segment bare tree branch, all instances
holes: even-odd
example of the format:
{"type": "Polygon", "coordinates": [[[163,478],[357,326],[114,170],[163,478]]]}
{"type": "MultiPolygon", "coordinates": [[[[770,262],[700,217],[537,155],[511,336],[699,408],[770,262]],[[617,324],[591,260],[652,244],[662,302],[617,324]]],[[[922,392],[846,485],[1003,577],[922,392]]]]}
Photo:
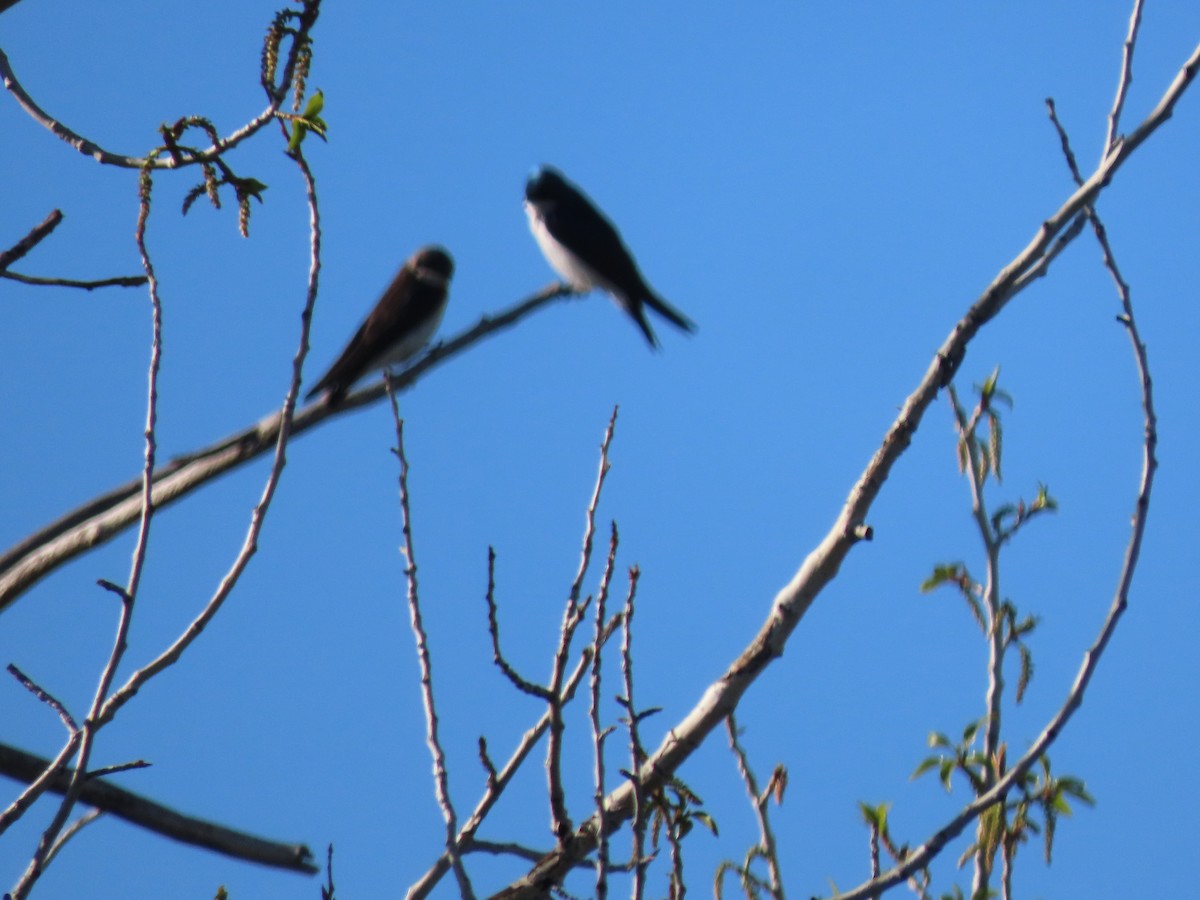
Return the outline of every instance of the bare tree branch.
{"type": "Polygon", "coordinates": [[[1108,120],[1108,128],[1103,150],[1104,156],[1109,153],[1118,139],[1119,123],[1124,104],[1132,78],[1132,62],[1142,15],[1143,0],[1135,0],[1126,38],[1123,45],[1122,64],[1113,105],[1108,120]]]}
{"type": "Polygon", "coordinates": [[[445,822],[446,848],[458,884],[460,896],[467,900],[474,900],[475,895],[457,847],[458,821],[450,793],[446,756],[439,738],[439,725],[433,689],[432,666],[428,637],[424,627],[420,605],[408,486],[409,466],[403,443],[403,422],[389,375],[385,372],[384,378],[396,429],[397,444],[395,453],[399,461],[399,495],[404,543],[402,550],[406,560],[407,599],[411,625],[416,639],[422,699],[426,722],[426,739],[434,764],[435,794],[445,822]]]}
{"type": "Polygon", "coordinates": [[[152,330],[147,392],[144,463],[139,496],[139,529],[131,559],[129,576],[124,589],[101,581],[101,586],[119,595],[121,599],[118,625],[109,656],[102,670],[88,714],[81,728],[76,763],[57,811],[44,832],[26,870],[12,890],[14,900],[24,900],[61,844],[60,835],[72,813],[86,777],[96,736],[103,724],[99,715],[128,646],[127,639],[147,552],[151,525],[155,509],[152,496],[152,487],[157,451],[158,376],[161,368],[163,308],[153,264],[146,245],[146,227],[150,211],[151,175],[149,169],[143,169],[139,177],[140,202],[135,237],[142,264],[148,278],[151,307],[152,330]]]}
{"type": "MultiPolygon", "coordinates": [[[[593,800],[596,805],[598,815],[603,815],[604,810],[606,775],[604,755],[606,740],[613,728],[601,725],[601,697],[603,649],[605,643],[607,601],[619,543],[618,529],[614,520],[611,525],[609,550],[593,610],[594,634],[591,645],[592,655],[589,706],[589,714],[594,760],[594,787],[593,800]]],[[[602,834],[598,841],[596,861],[596,900],[606,900],[608,892],[609,850],[606,836],[602,834]]]]}
{"type": "MultiPolygon", "coordinates": [[[[637,775],[645,789],[662,785],[735,707],[760,674],[782,653],[788,639],[820,592],[835,576],[851,548],[862,538],[868,512],[892,468],[911,441],[923,416],[941,388],[952,380],[974,335],[1029,283],[1021,278],[1039,265],[1058,237],[1095,200],[1134,151],[1168,119],[1200,67],[1200,49],[1198,45],[1153,110],[1132,134],[1115,145],[1088,179],[1041,225],[1028,245],[1002,269],[945,340],[915,391],[908,397],[880,446],[855,484],[832,528],[776,597],[767,620],[757,636],[685,718],[671,730],[637,775]]],[[[999,800],[1047,749],[1080,704],[1094,666],[1093,659],[1103,651],[1119,616],[1141,539],[1141,525],[1136,527],[1117,600],[1065,704],[1025,756],[990,791],[975,800],[929,842],[911,853],[904,863],[846,897],[869,897],[921,868],[984,809],[999,800]]],[[[632,815],[633,786],[626,784],[611,793],[603,821],[594,816],[579,826],[569,842],[540,861],[527,874],[494,896],[506,898],[547,898],[573,864],[594,850],[599,829],[613,831],[632,815]]],[[[1153,465],[1153,444],[1148,444],[1145,476],[1138,503],[1138,514],[1144,513],[1153,465]]]]}
{"type": "MultiPolygon", "coordinates": [[[[985,794],[978,797],[927,842],[915,850],[896,868],[847,894],[839,894],[839,900],[855,900],[872,897],[926,866],[938,852],[988,806],[1003,800],[1006,794],[1044,754],[1073,714],[1082,704],[1084,693],[1128,603],[1128,597],[1142,544],[1156,468],[1157,423],[1146,349],[1136,324],[1129,287],[1120,274],[1101,223],[1090,202],[1085,208],[1103,252],[1104,263],[1114,278],[1124,312],[1119,318],[1130,337],[1137,376],[1141,390],[1144,428],[1142,472],[1135,503],[1130,535],[1113,599],[1098,636],[1088,650],[1063,705],[1021,759],[985,794]]],[[[1110,142],[1130,76],[1132,52],[1141,8],[1141,0],[1136,1],[1124,54],[1123,73],[1110,122],[1110,142]]],[[[1047,101],[1049,112],[1060,138],[1067,163],[1077,184],[1083,183],[1065,131],[1056,117],[1053,101],[1047,101]]],[[[1182,92],[1200,64],[1200,51],[1198,47],[1181,74],[1172,86],[1182,92]]],[[[1167,104],[1166,96],[1154,112],[1172,106],[1176,96],[1167,104]]]]}
{"type": "Polygon", "coordinates": [[[72,279],[36,277],[8,271],[9,267],[24,256],[52,232],[63,219],[63,215],[60,210],[55,209],[38,225],[10,249],[0,252],[0,277],[31,285],[76,287],[88,290],[109,286],[139,287],[146,284],[148,280],[146,276],[124,276],[98,280],[84,281],[72,279]]]}
{"type": "MultiPolygon", "coordinates": [[[[579,565],[565,605],[559,641],[553,660],[549,691],[550,722],[546,765],[552,825],[556,839],[560,844],[569,838],[572,827],[567,813],[561,775],[562,746],[564,730],[562,711],[567,701],[563,698],[563,686],[570,649],[575,632],[582,621],[591,598],[580,599],[583,581],[590,566],[595,536],[595,518],[607,474],[610,468],[608,454],[613,436],[618,410],[615,406],[601,445],[601,456],[595,486],[586,512],[584,533],[579,565]]],[[[611,559],[605,571],[605,585],[611,572],[611,559]]]]}
{"type": "Polygon", "coordinates": [[[0,273],[5,273],[9,266],[23,257],[54,230],[63,219],[63,214],[59,209],[53,209],[42,222],[35,226],[16,244],[7,250],[0,251],[0,273]]]}
{"type": "MultiPolygon", "coordinates": [[[[0,555],[0,612],[51,571],[77,556],[114,538],[138,519],[140,481],[136,479],[99,496],[29,536],[0,555]]],[[[276,410],[249,427],[207,447],[172,460],[157,469],[154,478],[154,503],[159,509],[171,504],[213,479],[235,469],[276,447],[283,413],[276,410]]],[[[489,335],[503,331],[554,300],[574,295],[565,284],[553,283],[515,305],[493,316],[484,316],[476,325],[447,341],[436,345],[413,366],[392,378],[395,390],[408,389],[430,370],[455,357],[489,335]]],[[[347,396],[341,404],[332,408],[319,401],[295,412],[290,431],[297,436],[329,419],[380,400],[386,394],[382,379],[347,396]]]]}
{"type": "MultiPolygon", "coordinates": [[[[79,802],[174,840],[215,851],[224,855],[268,866],[312,874],[318,871],[309,848],[302,844],[291,844],[269,840],[227,828],[205,820],[183,815],[149,799],[116,786],[89,773],[79,793],[79,802]]],[[[0,743],[0,773],[19,781],[31,783],[52,771],[47,789],[56,794],[64,793],[73,775],[73,770],[56,768],[56,762],[0,743]]]]}
{"type": "Polygon", "coordinates": [[[110,278],[91,280],[82,280],[63,278],[28,276],[13,272],[0,272],[0,276],[18,282],[35,286],[53,286],[79,288],[89,291],[110,286],[129,287],[140,287],[146,285],[147,281],[146,276],[118,276],[110,278]]]}
{"type": "MultiPolygon", "coordinates": [[[[498,773],[490,772],[486,790],[469,819],[459,832],[457,843],[461,853],[477,847],[493,846],[484,842],[477,842],[474,836],[510,782],[549,727],[550,715],[548,710],[521,738],[506,764],[498,773]]],[[[420,900],[428,896],[450,867],[449,855],[444,852],[422,877],[411,886],[406,894],[407,900],[420,900]]],[[[591,656],[590,644],[582,653],[566,684],[563,696],[568,700],[573,697],[583,676],[588,672],[591,656]]],[[[604,640],[610,637],[619,620],[615,618],[610,621],[604,640]]]]}
{"type": "Polygon", "coordinates": [[[108,151],[89,139],[80,135],[42,109],[21,85],[5,53],[0,49],[0,75],[6,88],[26,113],[56,136],[78,151],[102,164],[135,169],[171,169],[212,161],[254,134],[274,119],[291,86],[299,53],[307,43],[309,34],[319,14],[320,0],[308,0],[295,15],[300,24],[295,32],[282,74],[266,108],[243,126],[224,138],[215,141],[206,149],[198,151],[175,147],[165,147],[148,157],[134,157],[108,151]]]}

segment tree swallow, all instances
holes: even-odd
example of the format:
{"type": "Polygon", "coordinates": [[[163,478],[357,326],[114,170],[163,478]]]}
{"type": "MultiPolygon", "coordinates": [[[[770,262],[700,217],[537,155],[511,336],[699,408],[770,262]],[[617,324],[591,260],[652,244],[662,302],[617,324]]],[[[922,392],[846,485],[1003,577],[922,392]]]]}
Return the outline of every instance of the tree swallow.
{"type": "Polygon", "coordinates": [[[325,390],[328,394],[327,401],[331,405],[339,402],[354,383],[373,371],[395,366],[413,357],[430,341],[439,326],[447,304],[449,283],[454,269],[453,260],[443,247],[429,246],[418,250],[406,261],[376,305],[337,359],[305,398],[310,400],[325,390]]]}
{"type": "Polygon", "coordinates": [[[552,167],[542,165],[528,180],[525,187],[525,208],[533,234],[548,262],[576,291],[585,292],[597,288],[607,292],[641,329],[652,348],[658,347],[658,340],[647,322],[644,307],[649,307],[684,331],[692,332],[696,325],[651,290],[614,226],[585,194],[552,167]]]}

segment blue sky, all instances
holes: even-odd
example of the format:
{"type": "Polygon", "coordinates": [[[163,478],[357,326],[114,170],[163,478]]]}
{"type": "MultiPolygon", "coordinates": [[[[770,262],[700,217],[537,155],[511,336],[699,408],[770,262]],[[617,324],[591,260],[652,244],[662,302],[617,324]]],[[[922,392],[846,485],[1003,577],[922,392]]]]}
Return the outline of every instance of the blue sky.
{"type": "MultiPolygon", "coordinates": [[[[700,325],[691,339],[662,324],[657,355],[603,296],[558,304],[434,372],[402,398],[422,589],[455,799],[467,811],[483,784],[474,749],[483,733],[498,757],[541,712],[491,667],[483,603],[488,545],[496,547],[505,644],[529,678],[544,678],[571,578],[604,427],[615,403],[621,409],[600,521],[620,524],[620,566],[640,565],[637,667],[641,702],[661,707],[648,743],[685,714],[761,625],[773,597],[834,520],[849,489],[954,322],[1072,190],[1042,101],[1052,95],[1085,168],[1098,159],[1128,20],[1128,3],[890,5],[763,3],[752,9],[684,4],[330,4],[319,21],[312,85],[325,91],[329,144],[308,144],[321,195],[325,251],[307,383],[332,360],[405,256],[422,243],[444,242],[458,261],[443,336],[540,289],[552,276],[528,232],[520,201],[524,178],[536,163],[557,164],[612,215],[658,291],[700,325]]],[[[379,405],[335,420],[295,441],[258,553],[230,602],[183,661],[147,688],[101,736],[96,762],[153,761],[119,783],[184,811],[322,850],[332,840],[339,896],[395,895],[427,868],[441,841],[405,609],[392,421],[379,405]]],[[[958,600],[917,590],[934,563],[961,559],[981,570],[966,484],[956,473],[950,409],[939,400],[885,487],[871,517],[876,540],[857,547],[738,713],[759,776],[787,764],[792,786],[774,817],[790,891],[802,897],[856,885],[869,871],[857,801],[890,802],[897,838],[919,843],[967,799],[909,779],[932,729],[955,733],[982,712],[985,648],[958,600]]],[[[1158,392],[1161,469],[1131,607],[1077,717],[1051,752],[1056,770],[1084,778],[1099,804],[1061,824],[1052,868],[1026,847],[1016,881],[1020,897],[1172,894],[1190,876],[1195,792],[1178,773],[1181,749],[1196,744],[1195,466],[1196,215],[1200,110],[1194,92],[1122,170],[1099,206],[1137,306],[1158,392]]],[[[1028,701],[1008,718],[1010,746],[1021,750],[1060,703],[1111,599],[1137,485],[1141,422],[1131,356],[1095,243],[1085,234],[971,346],[958,381],[963,394],[998,365],[1016,407],[1006,415],[1005,479],[993,503],[1049,486],[1061,510],[1031,527],[1004,556],[1003,593],[1042,621],[1031,643],[1038,666],[1028,701]]],[[[266,131],[230,157],[236,170],[270,185],[243,241],[231,207],[177,212],[193,175],[158,178],[149,235],[165,298],[159,458],[194,450],[254,421],[282,402],[298,335],[307,250],[301,182],[266,131]]],[[[4,546],[139,471],[150,317],[139,290],[70,291],[1,283],[0,545],[4,546]]],[[[137,155],[157,143],[156,126],[185,114],[207,114],[224,133],[259,111],[258,45],[274,6],[249,2],[165,9],[24,0],[0,18],[0,46],[41,106],[109,149],[137,155]]],[[[137,273],[135,174],[97,166],[31,122],[6,95],[0,103],[0,246],[9,246],[56,206],[67,218],[17,269],[27,274],[88,278],[137,273]]],[[[266,473],[260,460],[156,517],[128,665],[149,660],[193,617],[234,557],[266,473]]],[[[0,660],[17,663],[82,717],[115,625],[115,608],[94,580],[123,580],[134,539],[127,534],[54,574],[0,617],[0,660]]],[[[40,897],[210,896],[223,883],[235,898],[317,897],[316,882],[254,868],[103,820],[80,835],[41,881],[40,897]]],[[[741,857],[754,835],[732,760],[718,735],[681,772],[719,822],[721,838],[696,835],[688,863],[692,890],[706,892],[716,860],[741,857]]],[[[1200,7],[1151,0],[1145,14],[1123,130],[1146,115],[1200,39],[1200,7]]],[[[64,736],[57,720],[11,681],[0,685],[2,740],[52,756],[64,736]]],[[[483,836],[550,845],[539,756],[483,836]]],[[[0,885],[14,883],[52,811],[41,805],[0,839],[0,885]]],[[[482,859],[474,870],[480,892],[497,889],[522,869],[482,859]]],[[[587,815],[586,755],[571,780],[574,816],[587,815]]],[[[949,889],[961,843],[935,867],[935,888],[949,889]]]]}

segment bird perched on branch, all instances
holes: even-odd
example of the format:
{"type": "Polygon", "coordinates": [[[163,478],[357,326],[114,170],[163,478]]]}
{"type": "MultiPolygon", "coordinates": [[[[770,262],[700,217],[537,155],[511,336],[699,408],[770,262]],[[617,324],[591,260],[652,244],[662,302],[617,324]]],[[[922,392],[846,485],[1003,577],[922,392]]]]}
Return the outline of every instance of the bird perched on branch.
{"type": "Polygon", "coordinates": [[[576,291],[584,292],[598,288],[608,293],[639,327],[652,347],[658,347],[658,341],[647,320],[644,310],[647,306],[687,333],[695,330],[694,323],[669,305],[649,287],[615,227],[583,192],[551,166],[541,166],[527,181],[525,188],[525,208],[533,234],[548,262],[576,291]]]}
{"type": "Polygon", "coordinates": [[[330,405],[340,402],[353,384],[374,371],[391,368],[415,356],[432,338],[441,322],[448,301],[448,286],[454,270],[454,263],[448,252],[440,246],[427,246],[416,251],[405,263],[336,361],[306,396],[310,400],[325,391],[330,405]]]}

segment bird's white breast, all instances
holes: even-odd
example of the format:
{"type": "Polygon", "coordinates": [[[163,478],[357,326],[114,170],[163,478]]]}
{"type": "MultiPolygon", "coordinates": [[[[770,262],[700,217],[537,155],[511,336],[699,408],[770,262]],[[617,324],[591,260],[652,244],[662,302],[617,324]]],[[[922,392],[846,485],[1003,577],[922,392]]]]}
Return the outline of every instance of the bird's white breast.
{"type": "Polygon", "coordinates": [[[551,235],[535,204],[525,201],[525,208],[533,235],[547,260],[555,271],[576,290],[583,292],[605,286],[597,274],[551,235]]]}
{"type": "Polygon", "coordinates": [[[399,341],[391,345],[372,365],[372,369],[392,368],[406,361],[422,350],[432,338],[441,324],[446,308],[447,303],[442,303],[434,313],[427,317],[425,321],[399,341]]]}

